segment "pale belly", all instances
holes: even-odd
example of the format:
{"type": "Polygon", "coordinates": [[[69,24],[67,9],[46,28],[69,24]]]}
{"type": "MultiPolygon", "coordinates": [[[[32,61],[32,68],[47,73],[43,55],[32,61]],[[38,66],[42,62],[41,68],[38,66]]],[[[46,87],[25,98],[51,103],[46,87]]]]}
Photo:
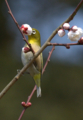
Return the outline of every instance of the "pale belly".
{"type": "MultiPolygon", "coordinates": [[[[21,56],[22,62],[25,67],[26,64],[30,64],[28,63],[32,60],[33,56],[33,53],[32,52],[28,52],[26,53],[22,52],[21,56]]],[[[33,64],[31,64],[29,68],[28,67],[27,72],[31,74],[31,76],[35,76],[34,75],[39,73],[39,72],[33,64]]]]}

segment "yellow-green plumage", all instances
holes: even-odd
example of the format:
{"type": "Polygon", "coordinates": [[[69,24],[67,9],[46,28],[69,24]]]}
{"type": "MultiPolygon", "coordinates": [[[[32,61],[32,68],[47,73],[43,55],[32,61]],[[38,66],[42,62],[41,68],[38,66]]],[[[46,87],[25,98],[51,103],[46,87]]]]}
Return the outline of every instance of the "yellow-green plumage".
{"type": "MultiPolygon", "coordinates": [[[[40,54],[35,60],[31,66],[27,69],[27,72],[29,72],[31,76],[32,76],[34,80],[36,85],[37,85],[37,97],[40,97],[41,95],[41,89],[40,85],[41,73],[43,65],[43,61],[42,54],[40,54]]],[[[31,45],[35,53],[39,50],[41,46],[40,35],[39,31],[33,28],[32,30],[36,32],[34,35],[33,33],[30,35],[28,35],[28,41],[31,45]]],[[[22,55],[21,56],[23,64],[24,65],[29,64],[29,63],[33,57],[33,53],[31,51],[26,53],[25,54],[22,50],[22,55]]],[[[25,43],[25,47],[28,46],[26,47],[30,47],[26,44],[25,43]]]]}

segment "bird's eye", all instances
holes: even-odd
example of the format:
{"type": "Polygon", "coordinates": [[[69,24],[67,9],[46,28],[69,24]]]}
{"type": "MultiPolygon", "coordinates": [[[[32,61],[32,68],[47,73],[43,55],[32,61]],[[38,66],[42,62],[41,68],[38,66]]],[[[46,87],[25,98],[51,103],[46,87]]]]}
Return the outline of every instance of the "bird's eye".
{"type": "Polygon", "coordinates": [[[36,34],[36,31],[34,30],[33,29],[32,34],[36,34]]]}

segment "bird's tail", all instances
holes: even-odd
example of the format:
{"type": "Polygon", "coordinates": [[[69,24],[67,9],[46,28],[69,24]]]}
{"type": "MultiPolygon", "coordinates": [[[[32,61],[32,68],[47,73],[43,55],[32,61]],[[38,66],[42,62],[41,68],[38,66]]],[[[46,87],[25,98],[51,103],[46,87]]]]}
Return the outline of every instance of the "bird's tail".
{"type": "Polygon", "coordinates": [[[41,87],[37,87],[37,97],[41,97],[41,87]]]}
{"type": "Polygon", "coordinates": [[[36,84],[37,88],[37,97],[41,97],[41,93],[40,80],[40,73],[35,75],[34,76],[34,80],[36,84]]]}

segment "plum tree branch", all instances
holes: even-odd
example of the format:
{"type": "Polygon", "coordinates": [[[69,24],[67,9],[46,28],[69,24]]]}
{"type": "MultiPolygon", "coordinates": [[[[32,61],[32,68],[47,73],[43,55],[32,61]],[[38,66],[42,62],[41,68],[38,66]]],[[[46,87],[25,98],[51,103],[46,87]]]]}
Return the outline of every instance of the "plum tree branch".
{"type": "Polygon", "coordinates": [[[63,46],[67,47],[68,46],[79,45],[83,45],[83,43],[80,44],[79,42],[73,43],[52,43],[48,42],[48,46],[63,46]]]}
{"type": "MultiPolygon", "coordinates": [[[[28,98],[26,103],[25,104],[27,105],[31,99],[36,89],[36,85],[35,85],[29,97],[28,98]]],[[[18,120],[22,120],[21,119],[25,111],[28,107],[24,107],[24,108],[21,113],[18,119],[18,120]]]]}
{"type": "MultiPolygon", "coordinates": [[[[48,57],[42,71],[42,76],[43,74],[44,73],[49,61],[50,61],[51,56],[54,50],[55,50],[55,46],[66,46],[64,47],[69,48],[70,45],[83,45],[83,44],[77,43],[71,43],[63,44],[59,43],[61,44],[57,43],[50,43],[49,41],[48,46],[53,46],[50,52],[49,53],[48,57]]],[[[36,89],[36,85],[35,85],[29,97],[28,98],[26,104],[25,102],[26,107],[25,105],[24,108],[21,113],[18,120],[22,120],[21,119],[26,109],[28,108],[27,105],[31,99],[33,94],[34,94],[34,93],[36,89]]]]}
{"type": "MultiPolygon", "coordinates": [[[[47,60],[43,69],[42,74],[44,73],[48,63],[52,54],[54,50],[55,46],[66,46],[64,47],[69,48],[70,45],[81,45],[83,44],[75,43],[69,43],[65,44],[59,43],[50,43],[50,42],[52,39],[57,33],[60,28],[62,28],[63,25],[66,21],[67,23],[70,22],[72,20],[81,6],[83,2],[83,0],[81,0],[79,4],[77,6],[73,13],[71,14],[67,20],[66,20],[54,31],[53,32],[51,35],[40,49],[37,53],[34,54],[33,58],[30,62],[30,63],[23,67],[20,71],[8,84],[1,92],[0,95],[0,100],[11,87],[21,76],[27,69],[34,61],[43,50],[48,46],[53,46],[51,51],[49,53],[47,60]]],[[[34,50],[33,49],[26,39],[19,26],[19,25],[16,20],[12,13],[12,12],[7,1],[8,0],[5,0],[7,7],[8,7],[9,13],[13,19],[19,30],[23,37],[23,39],[28,45],[33,53],[34,53],[34,50]]],[[[32,97],[36,89],[36,86],[35,86],[30,95],[28,98],[27,102],[25,103],[28,104],[32,97]]],[[[24,107],[24,109],[21,114],[18,120],[22,120],[21,119],[27,107],[24,107]]]]}
{"type": "MultiPolygon", "coordinates": [[[[33,58],[28,65],[24,66],[21,70],[9,83],[1,92],[0,94],[0,98],[4,97],[3,96],[10,88],[20,77],[27,69],[33,62],[38,55],[48,46],[48,44],[57,33],[60,28],[62,27],[63,23],[68,22],[70,22],[74,17],[81,6],[83,2],[83,0],[81,0],[79,4],[77,6],[73,13],[71,14],[67,20],[66,20],[54,31],[53,32],[51,35],[40,49],[34,56],[33,58]]],[[[12,16],[13,19],[20,31],[22,35],[26,42],[26,39],[19,27],[15,19],[14,18],[14,17],[11,12],[10,12],[12,16]]],[[[11,11],[11,10],[7,1],[8,0],[5,0],[6,3],[9,10],[10,11],[11,11]]]]}
{"type": "Polygon", "coordinates": [[[43,74],[44,73],[48,63],[50,60],[52,54],[55,49],[55,46],[53,46],[51,51],[50,51],[46,62],[43,68],[42,73],[43,74]]]}
{"type": "MultiPolygon", "coordinates": [[[[49,53],[48,57],[42,71],[42,76],[43,74],[44,73],[49,61],[50,61],[51,56],[55,48],[55,47],[54,45],[49,53]]],[[[29,97],[28,98],[26,103],[25,104],[27,105],[31,99],[33,94],[34,94],[34,93],[36,89],[36,85],[35,85],[29,97]]],[[[28,106],[25,106],[20,115],[18,120],[21,120],[22,117],[27,107],[28,106]]]]}
{"type": "MultiPolygon", "coordinates": [[[[54,31],[53,32],[44,44],[37,53],[36,52],[33,58],[30,62],[30,63],[23,67],[19,73],[11,80],[5,88],[1,91],[0,96],[0,100],[4,95],[11,87],[21,76],[33,62],[34,61],[37,56],[38,58],[38,56],[48,45],[48,44],[57,33],[60,28],[62,27],[63,23],[68,22],[70,22],[74,17],[81,6],[83,2],[83,0],[81,0],[79,4],[77,6],[73,13],[69,16],[70,17],[66,20],[54,31]]],[[[20,28],[14,18],[14,16],[12,16],[13,19],[20,31],[25,41],[27,41],[25,37],[20,29],[20,28]]],[[[5,0],[6,3],[9,10],[10,11],[11,11],[9,6],[7,0],[5,0]]],[[[8,12],[12,14],[11,15],[13,14],[10,12],[8,12]]]]}
{"type": "Polygon", "coordinates": [[[29,44],[26,38],[21,30],[19,25],[12,13],[12,12],[8,3],[7,0],[5,0],[7,6],[9,11],[8,12],[11,16],[19,30],[23,37],[23,39],[30,48],[30,49],[33,53],[34,54],[35,53],[31,45],[32,44],[29,44]]]}

